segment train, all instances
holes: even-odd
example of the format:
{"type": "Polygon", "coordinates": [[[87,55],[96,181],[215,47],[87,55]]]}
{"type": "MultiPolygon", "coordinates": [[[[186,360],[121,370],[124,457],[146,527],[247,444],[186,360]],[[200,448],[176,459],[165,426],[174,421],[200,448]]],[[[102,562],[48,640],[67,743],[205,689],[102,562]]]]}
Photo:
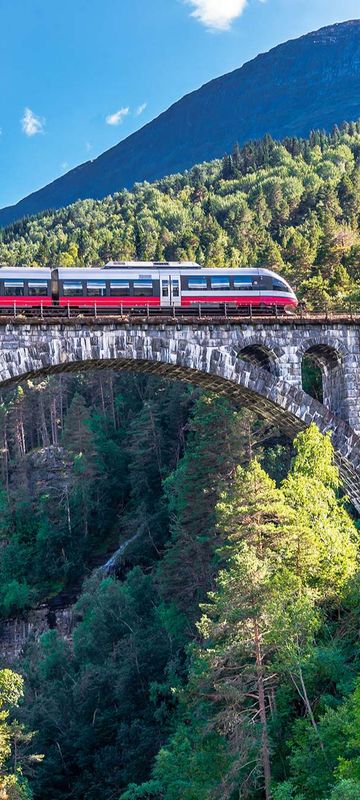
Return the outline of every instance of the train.
{"type": "Polygon", "coordinates": [[[100,268],[27,268],[0,267],[0,308],[5,310],[10,307],[21,309],[42,307],[88,309],[128,310],[146,308],[189,308],[195,305],[219,308],[225,306],[251,308],[262,310],[271,307],[285,312],[295,308],[298,303],[295,293],[286,280],[270,269],[260,268],[204,268],[194,262],[110,261],[100,268]]]}

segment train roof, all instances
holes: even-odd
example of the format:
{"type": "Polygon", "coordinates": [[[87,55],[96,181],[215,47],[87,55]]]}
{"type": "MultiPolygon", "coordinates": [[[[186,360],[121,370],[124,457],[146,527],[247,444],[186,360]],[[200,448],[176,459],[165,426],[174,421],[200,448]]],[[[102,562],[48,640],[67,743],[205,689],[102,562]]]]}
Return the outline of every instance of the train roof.
{"type": "Polygon", "coordinates": [[[193,275],[194,269],[201,270],[202,275],[224,275],[224,273],[256,275],[268,275],[272,277],[279,277],[289,286],[288,281],[273,270],[262,267],[249,267],[235,268],[230,265],[219,268],[208,267],[204,268],[195,262],[163,262],[137,261],[117,262],[108,262],[104,267],[84,267],[80,268],[56,267],[51,268],[39,267],[12,267],[5,265],[0,265],[0,279],[23,278],[45,279],[50,280],[52,271],[56,269],[61,280],[68,279],[84,280],[88,279],[109,280],[119,278],[119,272],[126,269],[130,278],[140,278],[145,277],[159,279],[159,272],[163,269],[169,272],[180,272],[185,276],[193,275]]]}
{"type": "Polygon", "coordinates": [[[187,261],[174,262],[168,261],[109,261],[104,265],[103,269],[157,269],[185,269],[192,268],[201,269],[201,266],[197,262],[187,261]]]}
{"type": "MultiPolygon", "coordinates": [[[[61,279],[67,278],[82,279],[90,278],[109,279],[119,277],[120,267],[114,268],[108,267],[104,276],[104,268],[84,268],[68,267],[58,268],[58,274],[61,279]]],[[[278,273],[272,270],[266,268],[250,267],[236,268],[230,266],[226,267],[215,267],[200,268],[203,275],[223,275],[227,273],[243,275],[245,274],[256,275],[267,275],[279,277],[278,273]]],[[[159,275],[159,267],[149,262],[132,262],[130,267],[130,261],[127,269],[130,278],[138,276],[143,274],[150,278],[153,274],[154,278],[159,275]]],[[[181,271],[185,276],[194,274],[194,267],[183,263],[181,271]]],[[[167,269],[168,272],[179,272],[179,268],[174,261],[167,269]]]]}
{"type": "MultiPolygon", "coordinates": [[[[108,268],[104,274],[104,268],[58,268],[58,275],[61,280],[72,279],[82,280],[91,279],[115,279],[121,277],[121,270],[108,268]]],[[[130,279],[142,277],[155,278],[159,278],[159,268],[155,266],[146,268],[142,265],[137,265],[127,269],[127,275],[130,279]]],[[[229,267],[228,269],[224,268],[213,268],[201,269],[201,274],[206,275],[223,275],[230,272],[236,274],[259,274],[259,269],[253,268],[238,270],[229,267]]],[[[181,275],[188,276],[194,275],[194,268],[190,267],[181,269],[181,275]]],[[[168,267],[167,274],[179,274],[179,269],[175,267],[172,268],[168,267]]],[[[262,270],[261,274],[269,272],[262,270]]]]}
{"type": "Polygon", "coordinates": [[[4,265],[0,265],[0,279],[9,278],[18,278],[22,275],[27,278],[34,279],[38,278],[49,279],[51,278],[51,269],[43,267],[11,267],[4,265]]]}

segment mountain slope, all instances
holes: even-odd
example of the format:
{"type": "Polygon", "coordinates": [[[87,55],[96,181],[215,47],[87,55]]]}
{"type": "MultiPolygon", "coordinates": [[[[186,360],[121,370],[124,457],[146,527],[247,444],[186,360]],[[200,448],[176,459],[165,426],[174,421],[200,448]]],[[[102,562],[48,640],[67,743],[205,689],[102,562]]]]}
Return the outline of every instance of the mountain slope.
{"type": "Polygon", "coordinates": [[[136,181],[151,180],[191,167],[195,163],[221,156],[237,142],[241,143],[269,132],[277,138],[293,135],[304,136],[313,128],[330,129],[334,123],[358,118],[360,114],[360,19],[327,27],[281,45],[257,57],[239,69],[218,78],[182,98],[157,118],[91,162],[86,162],[42,189],[30,195],[15,205],[0,210],[0,225],[5,225],[16,219],[50,208],[59,208],[81,198],[101,198],[124,187],[131,187],[136,181]]]}

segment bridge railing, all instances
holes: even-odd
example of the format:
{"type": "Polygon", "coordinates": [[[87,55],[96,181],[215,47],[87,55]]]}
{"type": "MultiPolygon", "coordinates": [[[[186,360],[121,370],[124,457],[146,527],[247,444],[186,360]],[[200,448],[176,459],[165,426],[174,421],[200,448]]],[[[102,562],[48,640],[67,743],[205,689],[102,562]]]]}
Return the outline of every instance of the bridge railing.
{"type": "Polygon", "coordinates": [[[295,311],[295,315],[301,318],[305,318],[308,316],[329,319],[341,317],[359,318],[360,314],[360,301],[344,301],[340,304],[324,305],[317,305],[310,308],[301,302],[295,311]]]}
{"type": "Polygon", "coordinates": [[[236,306],[232,304],[221,304],[216,307],[209,304],[194,304],[186,308],[182,307],[153,307],[147,305],[143,307],[99,306],[96,303],[88,306],[46,306],[28,307],[16,302],[12,307],[0,307],[0,317],[4,322],[10,319],[15,320],[20,323],[27,320],[48,320],[52,319],[71,320],[91,319],[96,320],[109,318],[126,321],[133,319],[180,319],[188,318],[206,321],[210,319],[217,319],[223,321],[251,321],[255,319],[271,321],[277,320],[282,321],[300,320],[305,321],[317,321],[346,320],[360,322],[360,302],[346,302],[332,306],[318,306],[311,309],[302,303],[295,309],[285,311],[272,304],[266,307],[242,306],[236,306]]]}

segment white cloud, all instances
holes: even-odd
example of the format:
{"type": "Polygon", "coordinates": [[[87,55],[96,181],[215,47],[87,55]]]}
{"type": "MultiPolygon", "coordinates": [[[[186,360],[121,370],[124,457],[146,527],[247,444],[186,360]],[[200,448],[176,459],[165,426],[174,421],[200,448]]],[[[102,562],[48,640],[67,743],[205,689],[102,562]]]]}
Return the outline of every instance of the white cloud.
{"type": "Polygon", "coordinates": [[[210,30],[220,30],[224,31],[229,30],[233,21],[243,13],[247,5],[247,0],[185,0],[186,3],[194,8],[191,15],[204,25],[210,30]]]}
{"type": "Polygon", "coordinates": [[[124,107],[113,113],[106,116],[106,123],[109,125],[116,126],[122,123],[124,119],[129,113],[129,107],[124,107]]]}
{"type": "Polygon", "coordinates": [[[85,145],[86,152],[88,152],[89,153],[92,149],[93,145],[89,142],[86,142],[85,145]]]}
{"type": "Polygon", "coordinates": [[[140,116],[145,110],[147,106],[147,104],[146,102],[138,106],[135,112],[135,116],[140,116]]]}
{"type": "Polygon", "coordinates": [[[62,172],[63,171],[68,171],[70,167],[69,163],[66,161],[64,161],[61,165],[62,172]]]}
{"type": "Polygon", "coordinates": [[[33,136],[40,133],[44,132],[45,123],[45,119],[37,116],[34,113],[30,108],[26,107],[21,121],[22,127],[23,132],[28,136],[33,136]]]}

